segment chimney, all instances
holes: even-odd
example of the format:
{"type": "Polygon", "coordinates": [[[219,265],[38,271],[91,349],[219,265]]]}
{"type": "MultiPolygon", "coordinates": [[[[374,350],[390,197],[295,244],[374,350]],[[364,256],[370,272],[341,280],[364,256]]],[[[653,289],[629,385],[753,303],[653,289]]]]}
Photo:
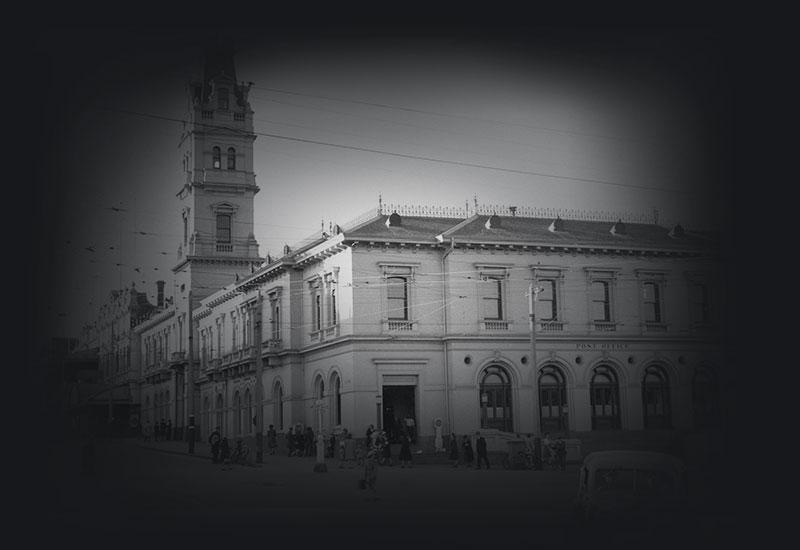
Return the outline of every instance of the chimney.
{"type": "Polygon", "coordinates": [[[164,306],[164,289],[165,281],[161,280],[156,281],[157,289],[157,306],[160,308],[164,306]]]}

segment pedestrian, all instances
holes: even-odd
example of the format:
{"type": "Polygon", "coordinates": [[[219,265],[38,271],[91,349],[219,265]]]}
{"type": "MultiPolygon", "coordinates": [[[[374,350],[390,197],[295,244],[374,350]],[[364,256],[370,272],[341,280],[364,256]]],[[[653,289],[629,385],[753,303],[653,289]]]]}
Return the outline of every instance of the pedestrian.
{"type": "Polygon", "coordinates": [[[158,442],[159,441],[160,431],[160,426],[159,422],[155,422],[153,430],[154,434],[154,442],[158,442]]]}
{"type": "Polygon", "coordinates": [[[381,444],[383,464],[385,465],[392,466],[393,464],[391,453],[391,445],[389,441],[388,436],[383,432],[381,444]]]}
{"type": "Polygon", "coordinates": [[[172,435],[172,426],[171,419],[167,419],[165,426],[165,440],[170,440],[173,438],[172,435]]]}
{"type": "Polygon", "coordinates": [[[487,470],[490,469],[490,465],[488,459],[486,439],[479,433],[481,432],[476,432],[476,446],[477,456],[476,469],[480,469],[482,462],[484,462],[487,470]]]}
{"type": "Polygon", "coordinates": [[[166,422],[164,418],[162,418],[160,424],[159,429],[160,433],[160,437],[162,441],[166,439],[166,422]]]}
{"type": "Polygon", "coordinates": [[[339,450],[339,468],[343,468],[346,462],[346,440],[348,435],[348,431],[345,427],[342,432],[342,436],[339,441],[338,452],[339,450]]]}
{"type": "Polygon", "coordinates": [[[287,456],[293,456],[294,450],[294,439],[293,428],[289,427],[287,431],[286,437],[287,449],[287,456]]]}
{"type": "Polygon", "coordinates": [[[373,438],[374,426],[373,424],[370,424],[367,429],[366,432],[366,439],[365,439],[367,447],[371,446],[373,442],[373,438]]]}
{"type": "Polygon", "coordinates": [[[304,455],[305,447],[305,440],[304,435],[302,430],[302,426],[297,425],[294,434],[294,438],[295,442],[294,444],[295,452],[295,456],[299,457],[304,455]]]}
{"type": "Polygon", "coordinates": [[[410,414],[405,416],[405,427],[412,444],[416,442],[416,433],[415,420],[410,414]]]}
{"type": "Polygon", "coordinates": [[[305,438],[305,456],[314,456],[315,452],[314,451],[314,434],[312,429],[309,425],[306,429],[305,438]]]}
{"type": "Polygon", "coordinates": [[[377,500],[376,492],[377,472],[377,453],[375,449],[370,449],[367,453],[364,463],[364,476],[365,488],[369,490],[371,495],[366,498],[373,501],[377,500]]]}
{"type": "Polygon", "coordinates": [[[560,471],[566,471],[566,445],[564,439],[557,439],[555,446],[556,461],[560,471]]]}
{"type": "Polygon", "coordinates": [[[151,441],[152,431],[153,429],[151,424],[149,420],[147,420],[143,426],[143,438],[144,442],[149,442],[151,441]]]}
{"type": "Polygon", "coordinates": [[[217,428],[209,435],[208,441],[211,447],[212,455],[212,463],[219,463],[220,459],[220,450],[221,438],[219,428],[217,428]]]}
{"type": "Polygon", "coordinates": [[[451,433],[451,436],[449,442],[449,458],[452,462],[452,467],[457,467],[459,462],[459,457],[458,440],[455,433],[451,433]]]}
{"type": "Polygon", "coordinates": [[[405,468],[406,464],[410,469],[412,466],[411,462],[412,460],[411,450],[410,448],[411,442],[411,438],[407,435],[401,436],[401,447],[399,457],[400,464],[401,468],[405,468]]]}
{"type": "Polygon", "coordinates": [[[464,435],[462,440],[462,444],[464,460],[466,467],[472,467],[474,456],[472,445],[470,438],[466,435],[464,435]]]}
{"type": "Polygon", "coordinates": [[[220,444],[220,457],[222,462],[224,466],[230,466],[230,448],[228,440],[226,437],[223,437],[220,444]]]}
{"type": "Polygon", "coordinates": [[[337,444],[336,440],[335,433],[331,433],[327,446],[326,451],[326,457],[334,459],[337,447],[336,444],[337,444]]]}
{"type": "Polygon", "coordinates": [[[356,448],[355,441],[352,437],[352,435],[348,432],[344,441],[344,463],[348,465],[349,469],[355,467],[357,458],[356,455],[356,448]]]}
{"type": "Polygon", "coordinates": [[[277,435],[275,430],[274,425],[270,424],[267,433],[267,441],[268,453],[271,455],[275,455],[277,446],[277,435]]]}

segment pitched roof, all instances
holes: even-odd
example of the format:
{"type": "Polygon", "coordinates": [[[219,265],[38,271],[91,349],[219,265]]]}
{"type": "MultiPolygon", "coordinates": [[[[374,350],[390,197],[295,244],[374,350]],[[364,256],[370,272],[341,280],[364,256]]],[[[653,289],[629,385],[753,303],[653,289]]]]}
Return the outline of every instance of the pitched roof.
{"type": "Polygon", "coordinates": [[[583,247],[669,250],[705,250],[717,245],[718,241],[712,234],[686,231],[679,237],[670,237],[670,228],[653,224],[631,223],[626,222],[624,233],[612,234],[611,229],[615,223],[610,221],[594,221],[563,219],[563,231],[549,231],[554,219],[513,216],[495,216],[490,228],[485,227],[490,216],[476,215],[469,218],[455,218],[402,216],[400,226],[387,226],[388,215],[382,215],[345,233],[346,240],[368,240],[384,242],[411,242],[434,243],[452,238],[461,243],[490,244],[514,244],[552,246],[579,246],[583,247]]]}

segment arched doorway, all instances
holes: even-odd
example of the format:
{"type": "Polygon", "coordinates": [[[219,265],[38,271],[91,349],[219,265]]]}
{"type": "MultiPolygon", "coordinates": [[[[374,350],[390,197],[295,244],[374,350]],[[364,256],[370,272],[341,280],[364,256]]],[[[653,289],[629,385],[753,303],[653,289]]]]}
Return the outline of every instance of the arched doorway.
{"type": "Polygon", "coordinates": [[[539,389],[540,427],[542,433],[563,434],[569,431],[566,386],[566,379],[561,369],[554,365],[546,365],[540,371],[538,383],[539,389]]]}
{"type": "Polygon", "coordinates": [[[481,427],[487,429],[495,429],[507,432],[513,432],[511,379],[507,370],[499,365],[491,365],[483,371],[480,379],[479,392],[479,401],[481,413],[481,427]]]}
{"type": "Polygon", "coordinates": [[[609,365],[601,365],[594,368],[590,385],[590,394],[592,421],[592,430],[616,430],[621,428],[619,400],[619,382],[615,371],[609,365]]]}
{"type": "Polygon", "coordinates": [[[663,368],[657,365],[651,365],[646,368],[642,383],[643,417],[645,429],[667,429],[671,427],[671,415],[668,377],[663,368]]]}

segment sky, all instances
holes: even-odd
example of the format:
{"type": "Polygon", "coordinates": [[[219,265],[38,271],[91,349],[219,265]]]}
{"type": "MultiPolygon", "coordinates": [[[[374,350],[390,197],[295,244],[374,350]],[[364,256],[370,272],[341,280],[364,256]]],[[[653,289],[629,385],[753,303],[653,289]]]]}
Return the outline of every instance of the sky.
{"type": "Polygon", "coordinates": [[[467,203],[598,210],[650,216],[657,208],[661,224],[679,223],[688,228],[724,229],[727,214],[724,145],[728,66],[723,43],[713,29],[648,27],[603,28],[525,27],[487,29],[430,27],[411,28],[142,28],[59,28],[40,35],[35,48],[42,72],[38,86],[44,98],[40,164],[35,169],[43,184],[36,194],[35,215],[44,222],[35,242],[37,276],[48,278],[37,301],[37,316],[54,336],[76,335],[113,290],[135,284],[155,301],[156,280],[165,280],[169,296],[181,229],[177,193],[183,182],[178,144],[186,104],[185,83],[199,74],[204,46],[220,35],[234,39],[238,80],[253,82],[250,98],[257,137],[254,147],[256,181],[260,188],[255,200],[255,234],[262,256],[276,253],[333,223],[343,224],[383,202],[408,205],[462,206],[467,203]]]}

